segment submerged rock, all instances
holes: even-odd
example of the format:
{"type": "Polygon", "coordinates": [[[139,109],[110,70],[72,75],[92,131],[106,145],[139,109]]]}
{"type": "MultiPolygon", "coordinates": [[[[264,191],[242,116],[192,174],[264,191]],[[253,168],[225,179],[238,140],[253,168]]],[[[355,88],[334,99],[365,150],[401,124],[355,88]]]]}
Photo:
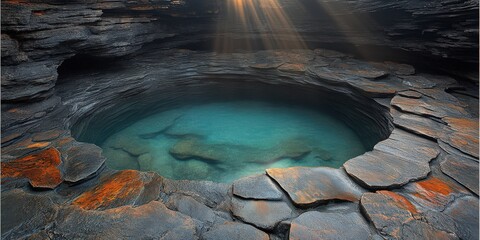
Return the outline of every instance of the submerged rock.
{"type": "Polygon", "coordinates": [[[293,139],[285,141],[270,149],[261,149],[248,146],[225,144],[210,144],[197,137],[186,137],[177,142],[170,150],[170,154],[176,158],[184,160],[187,159],[199,159],[214,163],[236,163],[234,162],[243,163],[247,162],[264,163],[270,163],[283,158],[290,158],[295,159],[303,156],[312,150],[308,143],[301,140],[293,139]]]}

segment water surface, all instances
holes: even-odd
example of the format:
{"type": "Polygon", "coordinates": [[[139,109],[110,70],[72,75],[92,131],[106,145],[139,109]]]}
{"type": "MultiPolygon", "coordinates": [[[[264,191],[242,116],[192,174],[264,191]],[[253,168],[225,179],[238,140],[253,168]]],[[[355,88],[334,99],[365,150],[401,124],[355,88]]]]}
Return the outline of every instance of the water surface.
{"type": "Polygon", "coordinates": [[[173,179],[208,180],[220,182],[230,182],[243,176],[264,172],[268,168],[299,166],[320,166],[339,167],[348,159],[363,154],[366,150],[357,134],[340,120],[325,112],[300,106],[260,101],[229,101],[200,104],[193,104],[155,114],[140,120],[109,137],[101,144],[109,166],[115,169],[136,169],[144,171],[154,171],[163,176],[173,179]]]}

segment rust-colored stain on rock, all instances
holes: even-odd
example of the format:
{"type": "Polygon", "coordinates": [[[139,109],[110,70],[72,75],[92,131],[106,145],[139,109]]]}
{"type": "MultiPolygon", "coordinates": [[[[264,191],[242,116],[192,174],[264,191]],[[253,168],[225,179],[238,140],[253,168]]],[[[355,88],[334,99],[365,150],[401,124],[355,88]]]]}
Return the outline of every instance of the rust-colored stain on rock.
{"type": "Polygon", "coordinates": [[[82,194],[74,200],[72,204],[80,207],[86,210],[93,210],[124,205],[128,202],[133,200],[141,193],[143,186],[143,182],[141,178],[140,172],[133,170],[123,170],[103,180],[99,185],[88,191],[82,194]]]}
{"type": "Polygon", "coordinates": [[[390,197],[395,203],[398,207],[405,209],[411,213],[412,214],[417,214],[418,212],[416,207],[406,198],[394,192],[383,190],[379,190],[381,191],[377,191],[377,193],[390,197]]]}
{"type": "Polygon", "coordinates": [[[1,178],[27,178],[33,187],[50,188],[54,188],[60,184],[63,180],[62,174],[57,167],[61,162],[60,154],[56,148],[50,148],[34,154],[8,162],[2,162],[1,165],[2,170],[1,173],[1,178]]]}

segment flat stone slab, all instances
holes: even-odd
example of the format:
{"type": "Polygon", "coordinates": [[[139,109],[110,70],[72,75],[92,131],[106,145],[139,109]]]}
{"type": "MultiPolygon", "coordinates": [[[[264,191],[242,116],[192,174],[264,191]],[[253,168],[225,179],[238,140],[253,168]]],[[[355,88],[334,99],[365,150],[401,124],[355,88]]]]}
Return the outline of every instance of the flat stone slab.
{"type": "Polygon", "coordinates": [[[102,155],[102,149],[95,145],[94,144],[76,143],[69,148],[65,151],[64,176],[65,181],[72,182],[77,182],[87,178],[94,174],[104,165],[105,159],[102,155]]]}
{"type": "Polygon", "coordinates": [[[406,186],[402,190],[402,192],[407,194],[420,205],[439,211],[442,211],[457,197],[467,194],[467,192],[462,187],[455,183],[451,180],[439,178],[440,177],[430,176],[429,178],[419,181],[411,183],[406,186]]]}
{"type": "Polygon", "coordinates": [[[281,200],[283,195],[283,194],[269,177],[264,174],[259,175],[251,176],[242,178],[233,182],[232,186],[234,195],[244,198],[249,199],[277,200],[281,200]]]}
{"type": "Polygon", "coordinates": [[[139,205],[147,203],[158,198],[163,178],[154,173],[145,173],[134,170],[123,170],[102,179],[98,185],[91,189],[84,192],[73,201],[72,204],[86,210],[102,210],[127,205],[139,205]]]}
{"type": "Polygon", "coordinates": [[[304,213],[292,221],[289,234],[289,240],[302,240],[325,239],[370,239],[370,230],[368,225],[361,215],[355,212],[349,213],[328,213],[322,212],[311,211],[304,213]]]}
{"type": "Polygon", "coordinates": [[[413,215],[418,213],[416,207],[408,200],[404,197],[394,192],[386,191],[379,191],[375,193],[365,193],[362,197],[360,203],[365,214],[375,227],[381,234],[389,237],[390,238],[399,239],[401,231],[402,224],[409,221],[414,220],[413,215]]]}
{"type": "Polygon", "coordinates": [[[461,151],[474,157],[479,158],[479,119],[469,118],[464,118],[446,117],[442,119],[448,124],[448,128],[444,130],[444,134],[441,135],[440,139],[445,142],[461,151]]]}
{"type": "Polygon", "coordinates": [[[264,232],[252,226],[247,224],[243,224],[239,223],[230,222],[228,223],[214,226],[214,227],[202,235],[202,239],[209,240],[225,240],[223,239],[240,240],[248,239],[257,240],[266,240],[270,239],[268,235],[264,232]]]}
{"type": "Polygon", "coordinates": [[[442,135],[441,130],[445,125],[439,122],[433,120],[429,118],[407,113],[403,113],[392,108],[391,113],[393,117],[393,121],[395,125],[401,128],[422,136],[429,138],[438,139],[442,135]]]}
{"type": "Polygon", "coordinates": [[[232,201],[231,210],[234,216],[238,217],[243,221],[251,224],[262,229],[266,229],[270,230],[274,228],[278,223],[293,216],[292,210],[285,202],[281,201],[250,200],[245,200],[234,197],[233,196],[232,201]]]}
{"type": "Polygon", "coordinates": [[[388,139],[380,142],[374,146],[374,149],[380,151],[387,153],[412,161],[420,163],[429,163],[433,159],[437,157],[440,152],[439,148],[436,142],[423,138],[411,133],[409,133],[400,129],[394,129],[388,139]]]}
{"type": "Polygon", "coordinates": [[[413,113],[419,115],[423,115],[441,118],[449,116],[469,116],[466,110],[457,103],[445,102],[428,97],[414,98],[405,97],[397,95],[391,100],[391,105],[397,107],[405,112],[413,113]]]}
{"type": "Polygon", "coordinates": [[[207,224],[211,224],[215,223],[217,217],[212,209],[201,203],[189,196],[185,196],[177,194],[169,197],[168,201],[165,205],[171,209],[172,209],[191,217],[207,224]]]}
{"type": "Polygon", "coordinates": [[[457,233],[459,230],[457,226],[450,217],[440,212],[435,212],[429,211],[425,213],[420,212],[417,207],[405,197],[397,193],[389,191],[378,191],[375,193],[367,193],[362,196],[361,207],[367,218],[371,220],[379,232],[388,239],[459,239],[457,233]]]}
{"type": "Polygon", "coordinates": [[[479,194],[479,163],[471,159],[456,155],[449,154],[444,157],[442,162],[440,164],[441,171],[447,175],[451,177],[464,186],[473,192],[478,196],[479,194]]]}
{"type": "Polygon", "coordinates": [[[464,239],[479,239],[479,205],[479,201],[478,197],[466,196],[455,200],[444,212],[446,214],[452,218],[457,223],[460,230],[465,236],[464,239]]]}
{"type": "Polygon", "coordinates": [[[180,213],[168,209],[161,203],[157,201],[153,201],[149,203],[138,207],[126,206],[110,209],[103,211],[86,211],[77,207],[71,207],[64,210],[59,213],[56,219],[55,232],[56,236],[66,239],[137,239],[141,236],[145,238],[158,239],[197,239],[195,227],[195,222],[190,218],[180,213]]]}
{"type": "Polygon", "coordinates": [[[366,187],[374,189],[378,189],[398,187],[406,184],[411,181],[421,179],[426,177],[430,171],[428,161],[425,163],[409,160],[389,153],[376,150],[374,150],[354,158],[348,161],[343,164],[347,173],[360,183],[366,187]]]}
{"type": "Polygon", "coordinates": [[[352,181],[345,173],[342,169],[336,169],[325,167],[310,168],[308,167],[293,167],[289,168],[281,168],[267,169],[266,172],[272,178],[284,189],[295,204],[301,206],[307,206],[320,203],[326,201],[333,200],[358,201],[364,191],[364,190],[352,181]]]}
{"type": "Polygon", "coordinates": [[[31,194],[19,189],[15,189],[10,191],[2,192],[1,201],[1,219],[2,239],[19,239],[45,228],[55,220],[58,209],[46,195],[40,194],[31,194]]]}
{"type": "Polygon", "coordinates": [[[34,154],[8,162],[1,162],[1,173],[2,185],[10,178],[18,179],[25,178],[27,179],[32,187],[41,188],[48,188],[53,189],[63,182],[63,177],[61,172],[58,167],[61,163],[61,159],[59,151],[55,148],[49,148],[38,153],[34,154]]]}

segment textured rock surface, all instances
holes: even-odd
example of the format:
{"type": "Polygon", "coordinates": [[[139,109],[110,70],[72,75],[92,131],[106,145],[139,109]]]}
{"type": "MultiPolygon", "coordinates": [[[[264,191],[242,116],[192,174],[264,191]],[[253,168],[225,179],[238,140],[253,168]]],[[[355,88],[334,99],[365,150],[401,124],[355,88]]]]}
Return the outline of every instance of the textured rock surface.
{"type": "Polygon", "coordinates": [[[1,205],[1,217],[2,239],[18,239],[43,229],[55,220],[58,209],[47,196],[31,194],[18,189],[6,192],[2,192],[1,205]]]}
{"type": "Polygon", "coordinates": [[[267,169],[267,174],[275,180],[288,194],[294,203],[300,206],[306,206],[326,201],[333,200],[358,201],[361,195],[364,190],[357,185],[351,180],[347,176],[342,169],[335,169],[322,167],[316,168],[294,167],[293,168],[273,169],[267,169]]]}
{"type": "Polygon", "coordinates": [[[433,213],[428,211],[423,218],[422,214],[413,203],[403,196],[397,193],[388,191],[379,191],[375,193],[367,193],[362,196],[361,205],[362,210],[373,223],[382,235],[389,239],[416,239],[420,238],[433,239],[458,239],[456,232],[458,229],[455,223],[451,221],[452,219],[438,212],[433,213]]]}
{"type": "Polygon", "coordinates": [[[137,207],[126,206],[102,211],[87,211],[74,207],[63,209],[56,218],[56,225],[54,231],[54,235],[60,238],[73,239],[136,239],[140,236],[147,238],[160,239],[197,239],[195,222],[190,218],[180,213],[167,209],[161,202],[153,201],[148,204],[137,207]],[[78,230],[81,225],[81,231],[78,230]]]}
{"type": "Polygon", "coordinates": [[[239,218],[245,222],[252,224],[260,228],[265,229],[272,229],[280,222],[286,219],[293,217],[293,213],[291,208],[284,202],[280,201],[252,200],[245,200],[238,198],[233,197],[232,200],[232,211],[233,215],[239,218]]]}
{"type": "Polygon", "coordinates": [[[240,197],[248,199],[278,200],[282,199],[283,194],[278,188],[275,184],[270,178],[263,174],[261,175],[251,176],[240,179],[234,182],[232,186],[233,188],[233,194],[240,197]]]}
{"type": "Polygon", "coordinates": [[[206,240],[221,240],[225,239],[240,240],[244,239],[261,240],[268,240],[269,236],[265,233],[251,226],[246,224],[235,223],[231,222],[233,223],[228,223],[221,225],[216,226],[212,229],[202,235],[202,238],[206,240]]]}
{"type": "Polygon", "coordinates": [[[86,210],[102,210],[127,205],[139,205],[158,199],[162,182],[162,178],[156,174],[152,173],[144,173],[133,170],[123,170],[104,179],[94,188],[83,193],[74,200],[72,204],[86,210]]]}
{"type": "Polygon", "coordinates": [[[443,160],[440,165],[442,172],[443,172],[454,179],[461,184],[466,187],[470,190],[478,195],[479,193],[479,167],[478,162],[471,159],[456,155],[447,155],[443,160]]]}
{"type": "MultiPolygon", "coordinates": [[[[387,62],[375,63],[354,59],[347,54],[322,49],[295,51],[266,51],[234,53],[214,53],[185,50],[162,50],[158,47],[141,49],[140,54],[121,59],[111,68],[61,76],[62,83],[54,87],[53,96],[37,103],[7,103],[2,106],[2,165],[55,146],[63,161],[58,167],[66,181],[54,190],[42,190],[26,187],[28,179],[19,179],[2,185],[3,209],[15,202],[56,213],[56,219],[17,205],[10,211],[2,211],[2,218],[15,219],[3,238],[107,238],[143,238],[188,239],[202,238],[223,239],[227,237],[266,239],[269,235],[253,226],[266,230],[272,239],[286,239],[292,222],[292,234],[315,238],[318,225],[323,224],[335,229],[346,229],[327,220],[337,219],[362,223],[341,232],[346,235],[351,234],[350,229],[363,229],[365,222],[357,217],[367,218],[371,238],[383,237],[413,239],[425,236],[432,239],[458,237],[462,239],[476,239],[478,222],[478,199],[474,190],[472,168],[478,167],[475,144],[478,139],[478,124],[471,108],[466,108],[465,99],[449,91],[464,86],[450,77],[423,74],[408,66],[387,62]],[[103,164],[104,160],[98,147],[76,141],[70,132],[79,133],[88,123],[101,125],[95,133],[111,134],[111,125],[120,115],[99,114],[99,110],[127,109],[140,98],[149,102],[169,94],[170,86],[201,86],[207,82],[246,85],[243,81],[255,81],[308,91],[319,88],[327,96],[338,96],[325,99],[331,109],[346,109],[338,114],[353,126],[373,126],[368,128],[356,129],[373,151],[347,162],[345,169],[317,168],[270,169],[267,175],[248,177],[231,184],[209,182],[165,179],[153,174],[134,171],[113,171],[103,164]],[[390,105],[391,97],[398,96],[425,102],[434,107],[425,115],[390,105]],[[311,225],[307,219],[298,225],[297,216],[306,211],[322,211],[320,224],[311,225]],[[444,108],[445,103],[456,103],[471,115],[461,116],[444,108]],[[305,71],[279,71],[279,67],[285,63],[305,65],[305,71]],[[394,192],[382,191],[371,193],[355,184],[355,180],[369,188],[395,188],[394,192]],[[36,194],[19,193],[11,188],[22,188],[36,194]],[[363,212],[357,215],[359,205],[363,212]]],[[[167,121],[153,125],[142,137],[152,137],[169,126],[167,121]]],[[[121,141],[121,148],[141,151],[141,142],[121,141]]],[[[21,61],[22,54],[16,53],[2,60],[2,64],[9,61],[21,61]]],[[[2,36],[13,46],[16,40],[2,36]]]]}
{"type": "Polygon", "coordinates": [[[292,221],[289,235],[289,239],[293,240],[322,239],[370,239],[370,231],[368,226],[360,214],[356,213],[327,213],[311,211],[304,213],[292,221]]]}
{"type": "Polygon", "coordinates": [[[54,148],[49,148],[36,154],[30,155],[22,158],[7,162],[1,162],[1,172],[2,184],[8,183],[8,178],[27,178],[30,183],[33,187],[46,188],[50,188],[52,189],[59,185],[63,180],[62,173],[58,167],[61,163],[60,153],[54,148]]]}

